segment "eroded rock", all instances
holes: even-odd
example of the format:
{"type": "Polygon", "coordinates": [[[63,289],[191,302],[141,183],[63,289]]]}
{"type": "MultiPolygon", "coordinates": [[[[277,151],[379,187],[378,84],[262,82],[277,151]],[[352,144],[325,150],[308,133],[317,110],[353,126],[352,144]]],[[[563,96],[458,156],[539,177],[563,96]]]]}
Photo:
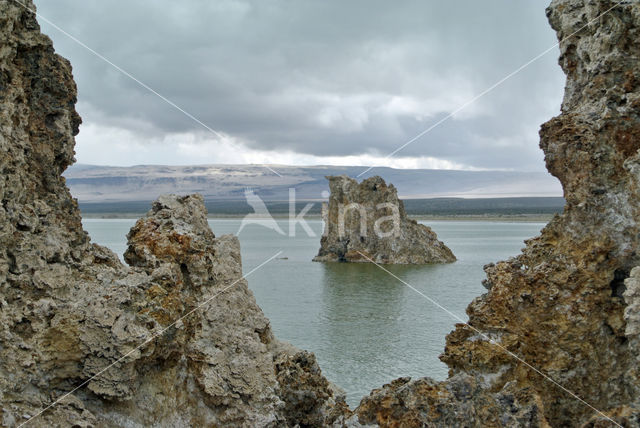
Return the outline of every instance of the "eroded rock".
{"type": "Polygon", "coordinates": [[[321,240],[321,247],[314,261],[327,262],[367,262],[371,260],[383,264],[425,264],[454,262],[456,258],[448,247],[438,239],[436,234],[429,227],[422,225],[407,217],[402,201],[398,200],[397,191],[393,185],[387,185],[383,179],[378,176],[366,179],[359,183],[355,180],[344,175],[328,177],[330,189],[328,208],[325,217],[325,232],[321,240]]]}
{"type": "Polygon", "coordinates": [[[463,426],[519,426],[519,419],[505,424],[499,417],[505,411],[500,396],[507,387],[515,397],[525,392],[528,399],[512,401],[514,415],[535,405],[540,413],[528,426],[615,426],[610,419],[623,426],[640,426],[640,379],[638,375],[637,322],[637,272],[624,283],[632,268],[639,264],[640,214],[640,75],[640,3],[633,1],[554,0],[546,13],[561,42],[560,64],[568,77],[561,115],[542,125],[541,142],[548,170],[562,182],[567,203],[563,214],[555,217],[536,239],[529,240],[520,256],[486,267],[488,293],[474,300],[467,309],[470,326],[460,324],[448,337],[442,360],[450,366],[450,379],[440,384],[418,380],[408,389],[385,387],[386,399],[365,399],[357,411],[361,420],[370,420],[374,414],[391,415],[392,403],[402,397],[408,408],[394,413],[380,425],[399,426],[417,419],[429,426],[446,426],[439,422],[448,416],[463,426]],[[470,377],[469,389],[488,380],[487,385],[464,399],[446,394],[462,376],[470,377]],[[480,417],[462,411],[470,406],[487,410],[480,417]],[[421,414],[412,410],[426,402],[432,407],[421,414]],[[546,374],[553,382],[526,366],[522,360],[546,374]],[[451,407],[433,407],[438,402],[453,403],[451,407]],[[428,392],[417,390],[418,384],[428,384],[428,392]]]}
{"type": "Polygon", "coordinates": [[[276,367],[277,379],[281,388],[281,396],[285,402],[285,410],[288,426],[311,427],[342,426],[343,421],[350,416],[351,412],[345,401],[346,396],[344,392],[324,378],[313,354],[306,351],[302,351],[292,355],[283,354],[276,360],[276,367]]]}
{"type": "Polygon", "coordinates": [[[311,356],[294,366],[313,381],[295,380],[296,372],[282,370],[299,351],[275,339],[269,324],[243,279],[239,241],[233,236],[215,237],[208,225],[203,200],[198,196],[164,196],[155,201],[151,211],[130,230],[126,259],[131,266],[123,265],[112,251],[92,243],[82,228],[80,213],[60,174],[73,162],[73,147],[80,120],[75,110],[76,92],[69,63],[54,53],[51,41],[41,33],[33,14],[17,2],[0,0],[0,233],[0,425],[12,427],[28,421],[32,427],[95,426],[107,427],[170,426],[270,427],[285,426],[299,418],[288,398],[301,394],[317,421],[343,410],[311,356]]]}
{"type": "Polygon", "coordinates": [[[400,426],[404,428],[481,426],[486,427],[549,427],[544,417],[543,406],[538,395],[530,390],[516,387],[513,383],[507,384],[497,393],[486,388],[486,384],[466,374],[458,374],[444,383],[435,382],[427,377],[413,381],[408,378],[401,378],[371,392],[369,396],[364,398],[357,410],[359,423],[388,427],[393,426],[400,426]]]}

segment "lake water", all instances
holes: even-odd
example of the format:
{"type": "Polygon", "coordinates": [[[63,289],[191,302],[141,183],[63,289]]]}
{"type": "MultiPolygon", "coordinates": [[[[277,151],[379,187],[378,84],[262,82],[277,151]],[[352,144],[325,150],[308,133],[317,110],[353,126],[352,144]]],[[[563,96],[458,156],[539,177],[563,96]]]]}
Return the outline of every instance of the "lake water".
{"type": "MultiPolygon", "coordinates": [[[[294,237],[283,236],[258,225],[249,225],[240,234],[244,271],[249,272],[279,251],[283,252],[279,259],[274,260],[253,273],[247,279],[257,301],[270,320],[275,334],[278,338],[315,353],[325,376],[347,391],[349,405],[354,406],[373,389],[401,376],[421,377],[428,376],[441,380],[446,378],[447,368],[438,358],[444,348],[446,334],[453,329],[456,319],[378,267],[367,264],[325,264],[310,262],[318,250],[322,224],[321,220],[307,220],[317,237],[309,237],[299,225],[294,237]]],[[[428,266],[387,266],[391,272],[466,321],[465,307],[485,290],[480,283],[484,276],[483,265],[517,255],[527,239],[537,235],[544,224],[531,223],[434,221],[426,222],[453,251],[458,258],[455,264],[428,266]]],[[[136,220],[117,220],[87,219],[82,222],[94,241],[122,255],[126,248],[126,234],[136,220]]],[[[210,224],[216,236],[238,232],[241,219],[210,219],[210,224]]],[[[288,221],[277,221],[283,231],[288,232],[288,221]]]]}

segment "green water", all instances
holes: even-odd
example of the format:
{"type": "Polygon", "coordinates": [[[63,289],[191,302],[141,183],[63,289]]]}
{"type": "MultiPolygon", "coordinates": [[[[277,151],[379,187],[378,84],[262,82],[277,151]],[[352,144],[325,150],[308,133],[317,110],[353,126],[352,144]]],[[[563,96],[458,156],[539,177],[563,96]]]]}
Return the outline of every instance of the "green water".
{"type": "MultiPolygon", "coordinates": [[[[240,234],[244,271],[248,272],[281,250],[283,259],[277,259],[267,264],[247,278],[259,304],[271,321],[276,336],[301,348],[314,352],[326,377],[346,390],[349,404],[353,406],[373,389],[400,376],[446,378],[447,368],[437,357],[444,350],[445,335],[452,330],[457,320],[451,315],[374,265],[352,264],[324,264],[310,262],[318,249],[322,222],[309,220],[309,225],[319,237],[309,237],[299,226],[293,239],[257,225],[249,225],[240,234]]],[[[523,246],[523,241],[538,234],[544,223],[470,222],[448,222],[427,222],[458,257],[458,262],[448,265],[411,267],[405,266],[386,267],[394,274],[461,318],[467,320],[465,309],[472,299],[482,294],[483,265],[516,255],[523,246]]],[[[121,255],[126,247],[126,234],[135,220],[100,220],[89,219],[83,221],[94,242],[107,246],[121,255]]],[[[240,219],[212,219],[209,223],[216,235],[236,233],[241,223],[240,219]]],[[[282,230],[288,232],[288,221],[278,221],[282,230]]]]}

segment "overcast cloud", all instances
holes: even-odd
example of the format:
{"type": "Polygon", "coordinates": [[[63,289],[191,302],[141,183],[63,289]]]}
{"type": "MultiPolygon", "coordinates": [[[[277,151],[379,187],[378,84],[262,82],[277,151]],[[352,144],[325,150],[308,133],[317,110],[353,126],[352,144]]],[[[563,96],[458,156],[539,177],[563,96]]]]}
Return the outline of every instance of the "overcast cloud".
{"type": "Polygon", "coordinates": [[[397,167],[417,167],[540,170],[544,168],[537,135],[540,124],[559,112],[564,81],[555,50],[388,161],[380,159],[556,42],[545,16],[546,1],[519,0],[411,1],[205,0],[163,1],[35,0],[41,14],[225,136],[220,139],[41,20],[43,31],[52,37],[57,51],[72,61],[79,90],[78,109],[84,120],[77,146],[78,162],[110,165],[215,163],[360,164],[382,163],[397,167]]]}

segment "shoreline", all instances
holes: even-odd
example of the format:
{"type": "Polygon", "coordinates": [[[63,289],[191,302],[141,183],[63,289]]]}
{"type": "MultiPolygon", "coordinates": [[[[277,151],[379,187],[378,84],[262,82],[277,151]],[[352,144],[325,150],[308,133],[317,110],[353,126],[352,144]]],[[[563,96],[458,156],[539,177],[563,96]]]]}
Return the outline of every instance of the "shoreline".
{"type": "MultiPolygon", "coordinates": [[[[518,222],[541,223],[547,223],[555,216],[551,214],[487,214],[485,215],[409,215],[409,218],[418,221],[462,221],[467,222],[471,221],[484,222],[518,222]]],[[[144,216],[146,213],[88,213],[82,215],[82,219],[101,220],[136,220],[144,216]]],[[[247,214],[210,214],[206,217],[209,219],[243,219],[247,214]]],[[[279,220],[286,220],[290,217],[285,214],[275,214],[271,217],[264,217],[265,219],[272,218],[279,220]]],[[[312,220],[321,220],[321,216],[316,214],[305,215],[305,219],[312,220]]]]}

